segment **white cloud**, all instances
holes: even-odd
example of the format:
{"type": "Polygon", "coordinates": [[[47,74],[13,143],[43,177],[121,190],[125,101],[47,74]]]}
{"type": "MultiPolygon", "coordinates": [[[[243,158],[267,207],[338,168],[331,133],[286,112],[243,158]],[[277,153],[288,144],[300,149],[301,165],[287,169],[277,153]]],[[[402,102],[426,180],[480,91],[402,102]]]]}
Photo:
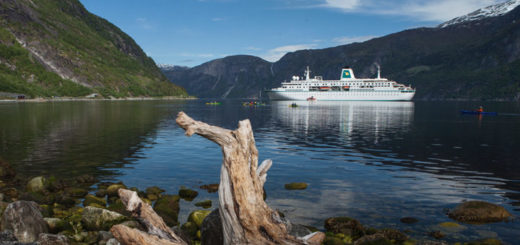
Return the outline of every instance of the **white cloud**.
{"type": "Polygon", "coordinates": [[[211,21],[216,22],[223,21],[224,19],[225,18],[216,17],[214,18],[212,18],[211,21]]]}
{"type": "Polygon", "coordinates": [[[360,6],[360,0],[325,0],[325,4],[324,2],[323,6],[326,7],[338,9],[345,11],[348,11],[353,10],[360,6]]]}
{"type": "Polygon", "coordinates": [[[260,56],[264,59],[268,61],[274,62],[278,60],[285,55],[285,54],[289,52],[293,52],[299,50],[310,49],[316,47],[316,44],[299,44],[297,45],[289,45],[278,47],[275,48],[268,51],[267,54],[260,56]]]}
{"type": "Polygon", "coordinates": [[[441,1],[423,2],[408,2],[396,8],[378,11],[383,14],[400,15],[406,16],[425,21],[438,21],[443,22],[469,13],[481,8],[504,1],[490,0],[459,0],[455,1],[451,0],[439,0],[441,1]]]}
{"type": "Polygon", "coordinates": [[[339,45],[343,45],[358,42],[363,42],[374,38],[377,36],[358,36],[356,37],[338,37],[333,39],[332,42],[333,42],[339,45]]]}
{"type": "MultiPolygon", "coordinates": [[[[314,3],[308,3],[308,7],[321,7],[333,9],[349,13],[360,13],[370,15],[390,15],[407,17],[422,21],[428,21],[443,22],[469,13],[481,8],[491,5],[507,1],[508,0],[439,0],[435,1],[427,0],[397,0],[393,1],[377,0],[314,0],[314,3]]],[[[293,3],[296,0],[288,0],[293,3]]],[[[302,7],[301,5],[297,6],[302,7]]]]}

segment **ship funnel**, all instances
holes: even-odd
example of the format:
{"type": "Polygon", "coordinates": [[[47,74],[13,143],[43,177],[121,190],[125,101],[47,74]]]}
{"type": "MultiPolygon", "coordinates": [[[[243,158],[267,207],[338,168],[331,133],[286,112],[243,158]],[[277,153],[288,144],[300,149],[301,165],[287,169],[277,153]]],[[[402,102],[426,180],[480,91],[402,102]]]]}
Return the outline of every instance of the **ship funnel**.
{"type": "Polygon", "coordinates": [[[340,75],[340,80],[346,80],[355,79],[354,73],[352,68],[348,67],[344,67],[342,70],[341,77],[340,75]]]}

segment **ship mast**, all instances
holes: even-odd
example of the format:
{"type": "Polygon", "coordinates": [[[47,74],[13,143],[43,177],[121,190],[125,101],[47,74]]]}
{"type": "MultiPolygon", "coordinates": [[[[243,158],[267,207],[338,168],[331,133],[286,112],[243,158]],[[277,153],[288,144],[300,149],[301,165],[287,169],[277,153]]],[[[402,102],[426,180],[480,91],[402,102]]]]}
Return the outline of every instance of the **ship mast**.
{"type": "Polygon", "coordinates": [[[381,78],[380,74],[381,70],[380,72],[380,66],[381,65],[377,64],[376,65],[378,69],[378,72],[377,79],[380,79],[381,78]]]}

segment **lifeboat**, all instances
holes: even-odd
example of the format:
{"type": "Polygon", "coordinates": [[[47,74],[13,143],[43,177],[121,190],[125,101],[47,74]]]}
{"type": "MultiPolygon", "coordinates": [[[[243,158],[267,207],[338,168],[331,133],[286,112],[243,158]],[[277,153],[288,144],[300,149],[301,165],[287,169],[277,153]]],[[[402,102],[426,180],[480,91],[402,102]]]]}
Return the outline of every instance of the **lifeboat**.
{"type": "Polygon", "coordinates": [[[316,98],[312,96],[308,98],[307,97],[307,101],[316,101],[316,98]]]}
{"type": "Polygon", "coordinates": [[[323,86],[318,88],[322,91],[327,91],[331,89],[331,87],[327,86],[323,86]]]}

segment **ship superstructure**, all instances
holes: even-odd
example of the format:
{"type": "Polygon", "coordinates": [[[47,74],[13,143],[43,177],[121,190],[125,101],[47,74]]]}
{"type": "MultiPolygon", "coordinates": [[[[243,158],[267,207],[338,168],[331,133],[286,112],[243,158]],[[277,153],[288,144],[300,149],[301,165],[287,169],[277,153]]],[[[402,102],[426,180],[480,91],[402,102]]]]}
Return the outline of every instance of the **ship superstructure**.
{"type": "Polygon", "coordinates": [[[329,101],[338,100],[361,100],[384,101],[411,100],[415,94],[415,89],[385,78],[381,78],[379,66],[378,69],[378,74],[376,78],[356,78],[353,69],[349,67],[344,67],[341,72],[340,80],[323,80],[321,76],[310,77],[310,70],[308,66],[303,77],[293,76],[291,81],[282,83],[280,87],[266,91],[271,100],[325,100],[329,101]]]}

